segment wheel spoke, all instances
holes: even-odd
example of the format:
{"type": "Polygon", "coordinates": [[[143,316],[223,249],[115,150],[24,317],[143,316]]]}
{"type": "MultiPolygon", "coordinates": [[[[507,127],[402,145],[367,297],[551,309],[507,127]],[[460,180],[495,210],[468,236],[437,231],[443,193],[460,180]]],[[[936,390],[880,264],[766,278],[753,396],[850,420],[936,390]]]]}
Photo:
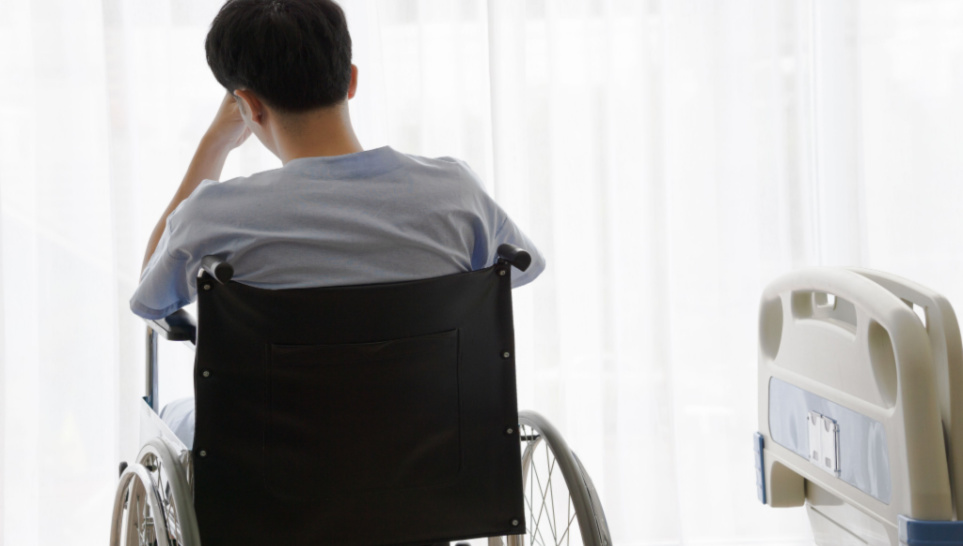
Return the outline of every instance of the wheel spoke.
{"type": "Polygon", "coordinates": [[[547,485],[548,492],[551,500],[551,530],[553,538],[553,542],[557,543],[558,541],[556,530],[557,524],[557,516],[555,512],[554,493],[554,488],[552,484],[553,475],[556,459],[551,456],[551,465],[548,464],[550,452],[550,450],[546,448],[546,461],[549,468],[548,472],[547,485]]]}
{"type": "Polygon", "coordinates": [[[537,517],[535,523],[535,532],[532,536],[532,540],[534,541],[536,533],[540,539],[541,537],[543,545],[546,542],[544,538],[541,534],[540,527],[541,518],[545,510],[546,506],[545,499],[546,495],[545,491],[542,487],[540,479],[534,462],[535,458],[533,455],[530,465],[532,471],[538,484],[538,488],[542,499],[542,503],[537,517]]]}
{"type": "MultiPolygon", "coordinates": [[[[563,478],[562,482],[565,486],[565,496],[560,498],[566,498],[566,514],[567,524],[564,530],[558,526],[558,511],[561,507],[554,502],[554,491],[557,480],[554,471],[559,465],[558,460],[548,443],[543,441],[545,452],[545,467],[540,471],[536,462],[543,459],[533,451],[539,446],[528,445],[525,454],[528,459],[526,478],[530,481],[528,494],[525,498],[530,524],[529,531],[530,537],[529,544],[543,546],[549,543],[542,528],[543,518],[549,527],[553,546],[570,546],[572,533],[570,530],[572,522],[577,520],[567,482],[563,478]],[[541,504],[537,513],[534,508],[535,497],[534,492],[536,487],[541,497],[541,504]]],[[[531,430],[531,437],[542,438],[537,431],[531,430]]],[[[577,539],[582,536],[577,532],[577,539]]],[[[579,540],[575,544],[582,544],[579,540]]]]}
{"type": "Polygon", "coordinates": [[[164,488],[164,509],[168,532],[169,537],[173,544],[179,544],[181,537],[180,527],[177,516],[176,507],[173,500],[173,496],[170,482],[166,481],[164,488]]]}
{"type": "MultiPolygon", "coordinates": [[[[534,488],[534,481],[530,474],[528,477],[530,488],[529,497],[525,500],[528,500],[529,513],[529,523],[533,522],[534,514],[534,510],[532,505],[532,501],[534,488]]],[[[529,459],[529,471],[530,473],[534,471],[534,466],[532,463],[534,457],[532,453],[529,459]]],[[[529,544],[534,545],[535,534],[530,532],[531,540],[529,544]]]]}
{"type": "Polygon", "coordinates": [[[543,515],[546,507],[545,500],[545,491],[542,486],[540,478],[536,467],[534,463],[534,456],[533,458],[532,467],[532,471],[535,477],[535,481],[537,482],[537,487],[540,493],[541,498],[542,502],[540,508],[538,516],[536,520],[536,531],[539,527],[542,515],[543,515]]]}
{"type": "MultiPolygon", "coordinates": [[[[562,538],[566,540],[567,545],[570,538],[571,533],[569,532],[571,527],[572,522],[575,517],[574,513],[569,520],[564,533],[563,534],[562,538]]],[[[557,546],[561,546],[561,540],[555,545],[557,546]]]]}
{"type": "MultiPolygon", "coordinates": [[[[524,546],[573,546],[572,536],[575,535],[574,545],[582,546],[582,536],[578,526],[579,516],[572,501],[573,494],[563,472],[566,469],[549,442],[551,435],[547,438],[539,431],[529,425],[521,425],[519,429],[522,436],[521,446],[524,464],[523,478],[528,481],[524,507],[528,521],[527,532],[530,537],[524,546]],[[558,491],[559,502],[555,501],[555,492],[556,486],[565,488],[558,491]],[[540,448],[546,449],[544,455],[535,452],[540,448]],[[537,510],[535,505],[540,496],[541,502],[537,510]],[[546,526],[550,527],[547,531],[542,528],[546,526]],[[556,471],[563,473],[557,477],[556,471]],[[575,530],[571,529],[575,523],[575,530]]],[[[580,484],[576,483],[571,486],[577,489],[580,484]]]]}
{"type": "MultiPolygon", "coordinates": [[[[571,497],[571,493],[569,490],[568,495],[568,508],[569,528],[572,520],[572,513],[571,515],[572,505],[571,497]]],[[[566,540],[566,545],[568,546],[570,543],[571,534],[569,533],[567,528],[565,533],[568,533],[566,540]]]]}

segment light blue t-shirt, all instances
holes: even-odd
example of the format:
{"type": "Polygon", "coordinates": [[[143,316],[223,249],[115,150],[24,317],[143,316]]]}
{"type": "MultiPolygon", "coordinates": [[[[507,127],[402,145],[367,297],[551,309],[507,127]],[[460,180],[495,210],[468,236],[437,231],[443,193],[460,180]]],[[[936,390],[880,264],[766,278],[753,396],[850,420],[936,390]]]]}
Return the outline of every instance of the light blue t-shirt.
{"type": "Polygon", "coordinates": [[[279,289],[368,284],[428,278],[484,268],[494,263],[497,246],[511,242],[531,253],[534,262],[526,272],[512,271],[515,288],[533,280],[545,268],[545,261],[537,249],[484,190],[476,175],[462,162],[449,158],[430,159],[399,153],[388,146],[343,156],[294,159],[281,168],[219,183],[207,179],[169,215],[165,231],[130,302],[133,312],[145,318],[161,318],[196,299],[196,281],[202,257],[215,254],[233,265],[237,282],[260,288],[279,289]]]}

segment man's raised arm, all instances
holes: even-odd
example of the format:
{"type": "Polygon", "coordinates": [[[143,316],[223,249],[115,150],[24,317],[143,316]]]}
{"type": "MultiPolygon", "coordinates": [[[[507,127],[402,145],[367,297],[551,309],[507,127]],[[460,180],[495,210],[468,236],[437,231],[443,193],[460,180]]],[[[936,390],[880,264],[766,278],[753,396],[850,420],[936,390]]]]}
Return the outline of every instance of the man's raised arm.
{"type": "Polygon", "coordinates": [[[151,234],[143,261],[142,270],[146,268],[166,228],[167,218],[197,187],[204,179],[219,180],[225,162],[229,152],[244,142],[250,135],[250,131],[246,126],[240,114],[237,102],[233,95],[228,93],[224,98],[213,121],[199,144],[182,182],[151,234]]]}

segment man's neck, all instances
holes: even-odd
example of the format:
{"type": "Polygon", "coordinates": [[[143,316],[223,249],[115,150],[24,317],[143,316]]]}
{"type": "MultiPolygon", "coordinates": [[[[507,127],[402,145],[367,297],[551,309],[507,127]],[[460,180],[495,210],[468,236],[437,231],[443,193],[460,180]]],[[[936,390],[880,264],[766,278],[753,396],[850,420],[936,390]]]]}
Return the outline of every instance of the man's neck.
{"type": "Polygon", "coordinates": [[[297,158],[345,155],[364,151],[355,134],[350,120],[347,103],[292,117],[280,117],[276,119],[273,129],[278,155],[283,164],[297,158]]]}

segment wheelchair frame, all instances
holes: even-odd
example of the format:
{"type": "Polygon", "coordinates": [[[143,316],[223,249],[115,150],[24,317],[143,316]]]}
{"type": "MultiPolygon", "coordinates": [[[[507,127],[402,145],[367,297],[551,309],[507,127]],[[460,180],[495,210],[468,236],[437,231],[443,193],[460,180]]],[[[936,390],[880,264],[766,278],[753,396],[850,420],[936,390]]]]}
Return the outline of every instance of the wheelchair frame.
{"type": "MultiPolygon", "coordinates": [[[[146,377],[141,419],[142,437],[148,437],[134,464],[121,463],[120,479],[113,509],[110,545],[117,546],[121,544],[200,545],[200,533],[193,507],[193,464],[191,452],[176,437],[158,416],[158,335],[172,341],[196,342],[196,322],[188,312],[180,310],[164,318],[148,322],[146,337],[146,377]]],[[[576,520],[583,545],[610,546],[611,538],[601,502],[591,480],[580,461],[555,428],[542,415],[529,411],[520,411],[518,435],[522,444],[523,482],[527,488],[525,499],[527,517],[535,522],[528,527],[530,544],[547,543],[549,534],[556,545],[571,543],[571,525],[576,520]],[[568,508],[572,513],[563,531],[555,529],[558,522],[552,473],[557,465],[569,494],[568,508]],[[543,485],[537,466],[542,456],[535,452],[543,446],[548,474],[543,485]],[[540,527],[543,517],[552,527],[543,534],[540,527]],[[541,498],[541,505],[536,506],[535,486],[541,498]]],[[[201,271],[224,285],[233,278],[233,267],[215,257],[207,256],[202,261],[201,271]]],[[[509,244],[498,248],[498,263],[526,269],[532,260],[527,252],[509,244]]],[[[526,535],[506,535],[508,546],[519,546],[525,542],[526,535]]],[[[489,546],[496,546],[503,543],[500,537],[490,537],[489,546]]]]}

